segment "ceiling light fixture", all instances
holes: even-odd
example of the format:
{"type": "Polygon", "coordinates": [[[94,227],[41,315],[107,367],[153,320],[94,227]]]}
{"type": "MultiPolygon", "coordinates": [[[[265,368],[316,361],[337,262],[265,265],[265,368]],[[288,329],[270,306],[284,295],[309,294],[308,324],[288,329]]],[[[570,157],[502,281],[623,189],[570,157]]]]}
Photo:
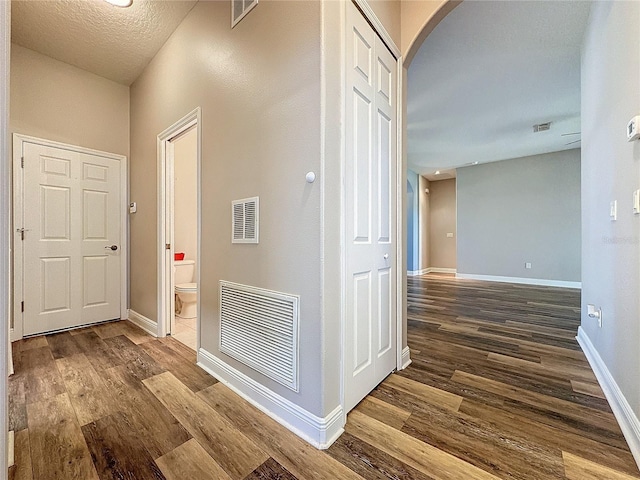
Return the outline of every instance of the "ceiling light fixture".
{"type": "Polygon", "coordinates": [[[133,2],[133,0],[104,0],[106,1],[110,4],[115,6],[118,7],[125,8],[131,6],[133,2]]]}
{"type": "Polygon", "coordinates": [[[438,170],[436,172],[435,170],[435,175],[440,175],[441,172],[438,170]]]}

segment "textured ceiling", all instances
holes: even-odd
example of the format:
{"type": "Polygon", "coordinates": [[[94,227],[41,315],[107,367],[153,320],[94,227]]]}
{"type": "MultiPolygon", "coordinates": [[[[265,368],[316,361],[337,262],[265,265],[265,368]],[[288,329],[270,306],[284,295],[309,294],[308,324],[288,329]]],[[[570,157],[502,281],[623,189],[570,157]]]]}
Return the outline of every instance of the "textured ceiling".
{"type": "Polygon", "coordinates": [[[466,0],[450,13],[436,28],[421,47],[410,66],[408,74],[408,141],[407,145],[409,168],[421,174],[472,164],[515,158],[579,147],[581,143],[565,144],[579,139],[580,135],[562,136],[580,131],[580,49],[590,9],[590,1],[482,1],[466,0]],[[551,130],[533,134],[533,124],[552,121],[551,130]]]}
{"type": "Polygon", "coordinates": [[[12,42],[125,85],[129,85],[134,81],[196,3],[196,0],[185,1],[169,0],[133,0],[133,5],[128,8],[115,7],[102,0],[12,0],[12,42]]]}

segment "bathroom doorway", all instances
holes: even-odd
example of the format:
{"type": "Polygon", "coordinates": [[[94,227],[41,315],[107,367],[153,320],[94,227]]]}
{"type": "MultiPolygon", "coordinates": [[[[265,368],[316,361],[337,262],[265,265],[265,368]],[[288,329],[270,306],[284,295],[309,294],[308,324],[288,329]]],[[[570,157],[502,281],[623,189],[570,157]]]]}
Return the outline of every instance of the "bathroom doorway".
{"type": "Polygon", "coordinates": [[[196,352],[199,346],[199,320],[200,302],[198,292],[200,269],[200,111],[196,109],[158,136],[159,168],[160,176],[159,215],[160,219],[159,240],[159,307],[158,336],[170,335],[196,352]]]}
{"type": "Polygon", "coordinates": [[[197,306],[197,245],[198,218],[197,213],[197,130],[195,125],[169,141],[173,149],[173,214],[174,286],[174,308],[170,313],[173,317],[171,324],[171,335],[176,339],[196,351],[196,345],[197,319],[198,315],[197,306]]]}

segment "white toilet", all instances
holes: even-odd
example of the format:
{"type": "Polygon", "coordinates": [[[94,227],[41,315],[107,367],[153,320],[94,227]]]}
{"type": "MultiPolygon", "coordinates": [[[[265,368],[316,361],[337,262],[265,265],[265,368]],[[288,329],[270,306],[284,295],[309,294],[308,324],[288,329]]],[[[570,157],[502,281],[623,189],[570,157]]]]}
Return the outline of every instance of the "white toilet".
{"type": "Polygon", "coordinates": [[[176,304],[181,305],[180,309],[176,308],[176,317],[189,319],[197,317],[197,283],[193,283],[195,268],[195,260],[182,260],[180,261],[174,261],[174,270],[175,292],[179,300],[176,304]]]}

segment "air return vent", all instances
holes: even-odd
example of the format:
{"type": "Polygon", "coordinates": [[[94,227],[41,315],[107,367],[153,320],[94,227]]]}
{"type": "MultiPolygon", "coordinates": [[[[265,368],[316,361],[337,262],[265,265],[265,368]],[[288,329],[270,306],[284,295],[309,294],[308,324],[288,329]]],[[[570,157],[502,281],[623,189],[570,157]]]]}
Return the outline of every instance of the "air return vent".
{"type": "Polygon", "coordinates": [[[537,124],[533,126],[533,132],[536,133],[550,130],[550,128],[551,122],[547,122],[545,123],[537,124]]]}
{"type": "Polygon", "coordinates": [[[298,392],[298,335],[299,297],[220,280],[220,351],[287,387],[298,392]]]}
{"type": "Polygon", "coordinates": [[[258,4],[258,0],[231,0],[232,7],[231,10],[232,17],[231,22],[231,26],[232,28],[244,18],[249,12],[252,9],[258,4]]]}
{"type": "Polygon", "coordinates": [[[259,243],[259,197],[246,198],[248,199],[236,200],[232,202],[232,243],[259,243]]]}

